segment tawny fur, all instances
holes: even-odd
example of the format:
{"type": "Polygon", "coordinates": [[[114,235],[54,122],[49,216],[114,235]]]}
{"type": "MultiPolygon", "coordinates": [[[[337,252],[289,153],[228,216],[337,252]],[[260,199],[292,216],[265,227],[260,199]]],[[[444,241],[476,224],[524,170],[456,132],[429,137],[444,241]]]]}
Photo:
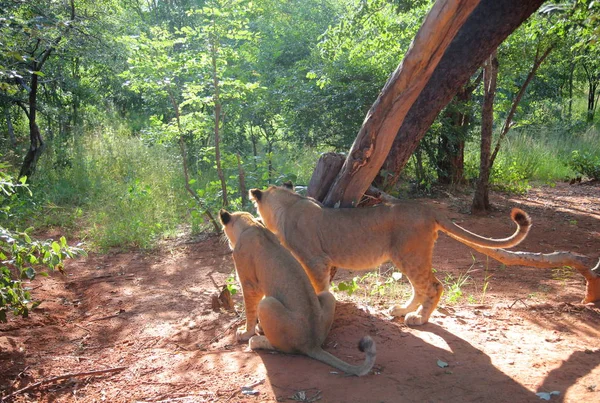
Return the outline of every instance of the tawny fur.
{"type": "Polygon", "coordinates": [[[273,349],[288,353],[301,353],[321,361],[347,373],[360,376],[368,373],[374,364],[376,353],[375,344],[369,336],[364,336],[360,343],[366,353],[366,358],[362,365],[353,366],[324,351],[321,347],[331,327],[335,309],[335,297],[327,291],[316,294],[303,268],[287,249],[283,247],[275,236],[250,214],[245,212],[230,213],[221,209],[220,218],[231,247],[238,277],[241,284],[246,312],[246,325],[237,330],[237,338],[241,341],[248,341],[251,349],[273,349]],[[264,336],[255,335],[256,321],[260,321],[264,336]]]}
{"type": "Polygon", "coordinates": [[[503,239],[492,239],[483,237],[459,227],[438,211],[417,203],[401,202],[366,208],[326,208],[312,199],[304,197],[288,189],[272,186],[265,190],[253,189],[249,193],[256,206],[262,221],[294,255],[301,263],[317,293],[327,291],[329,287],[329,275],[331,267],[340,267],[353,270],[368,270],[388,261],[393,262],[409,280],[413,288],[412,298],[403,306],[394,305],[389,312],[394,316],[405,316],[405,323],[412,325],[425,324],[437,306],[443,291],[442,283],[432,274],[432,252],[439,230],[467,245],[475,245],[488,248],[506,248],[518,245],[526,236],[531,224],[529,216],[520,209],[513,209],[511,216],[518,227],[513,235],[503,239]]]}

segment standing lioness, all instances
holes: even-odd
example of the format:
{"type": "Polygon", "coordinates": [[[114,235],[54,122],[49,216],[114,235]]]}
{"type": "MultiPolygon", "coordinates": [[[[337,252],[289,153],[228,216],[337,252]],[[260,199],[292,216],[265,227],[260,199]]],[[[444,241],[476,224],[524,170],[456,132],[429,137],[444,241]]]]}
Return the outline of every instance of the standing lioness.
{"type": "Polygon", "coordinates": [[[249,340],[250,349],[274,349],[287,353],[301,353],[321,361],[347,373],[359,376],[367,374],[373,366],[376,355],[376,347],[372,339],[366,336],[361,339],[358,347],[367,354],[364,363],[359,366],[352,366],[325,351],[321,347],[330,329],[333,319],[335,307],[335,297],[325,290],[317,296],[302,267],[289,251],[282,246],[274,235],[257,221],[251,214],[244,212],[230,213],[221,209],[220,219],[233,252],[233,257],[239,280],[241,284],[246,312],[246,326],[237,330],[237,339],[243,341],[249,340]],[[258,319],[266,336],[254,335],[258,319]]]}
{"type": "Polygon", "coordinates": [[[387,261],[391,261],[408,277],[413,289],[413,296],[404,306],[394,305],[389,312],[394,316],[405,316],[405,324],[420,325],[426,323],[438,303],[443,291],[442,285],[432,273],[432,253],[439,229],[464,244],[490,248],[505,248],[515,246],[525,238],[531,225],[529,216],[520,209],[512,209],[511,217],[519,227],[512,236],[502,239],[485,238],[459,227],[439,212],[417,203],[403,202],[366,208],[326,208],[312,199],[304,197],[288,189],[272,186],[265,190],[251,189],[250,195],[263,222],[295,256],[304,267],[317,293],[328,290],[330,267],[341,267],[353,270],[374,268],[387,261]]]}

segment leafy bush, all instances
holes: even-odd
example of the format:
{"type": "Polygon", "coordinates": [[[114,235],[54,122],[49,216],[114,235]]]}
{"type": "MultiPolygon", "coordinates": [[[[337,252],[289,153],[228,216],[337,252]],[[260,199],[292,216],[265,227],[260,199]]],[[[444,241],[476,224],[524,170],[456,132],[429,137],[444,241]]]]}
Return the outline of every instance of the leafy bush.
{"type": "MultiPolygon", "coordinates": [[[[21,188],[28,190],[23,181],[13,185],[11,176],[0,170],[0,212],[2,216],[0,222],[0,322],[7,322],[7,312],[12,311],[15,316],[27,317],[30,309],[35,308],[41,302],[33,300],[29,290],[23,283],[28,280],[32,281],[37,275],[48,276],[46,270],[58,270],[62,272],[64,259],[84,253],[82,249],[68,246],[65,238],[61,237],[60,242],[50,240],[44,241],[34,240],[25,232],[10,230],[2,226],[2,222],[10,218],[12,205],[18,201],[16,189],[21,188]]],[[[0,165],[0,169],[4,168],[4,165],[0,165]]]]}
{"type": "Polygon", "coordinates": [[[583,153],[578,150],[573,150],[571,154],[571,158],[568,162],[569,165],[577,174],[588,177],[590,179],[600,180],[600,155],[593,155],[587,151],[583,153]]]}

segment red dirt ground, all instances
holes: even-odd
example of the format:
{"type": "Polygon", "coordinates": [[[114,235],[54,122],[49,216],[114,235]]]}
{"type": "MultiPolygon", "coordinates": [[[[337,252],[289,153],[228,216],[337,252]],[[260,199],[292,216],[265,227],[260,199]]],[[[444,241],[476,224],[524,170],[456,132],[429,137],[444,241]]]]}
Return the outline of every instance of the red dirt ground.
{"type": "MultiPolygon", "coordinates": [[[[154,251],[94,255],[67,262],[67,276],[56,275],[33,283],[35,296],[45,302],[27,319],[11,318],[7,324],[0,324],[0,397],[37,382],[64,376],[1,401],[30,402],[281,402],[285,401],[360,402],[538,402],[537,392],[558,392],[550,401],[577,402],[600,402],[600,306],[582,306],[585,282],[577,272],[516,267],[506,267],[441,234],[433,257],[439,279],[469,274],[469,281],[462,286],[463,298],[451,305],[446,299],[426,326],[411,328],[388,318],[379,297],[370,300],[337,292],[339,302],[332,329],[324,348],[348,362],[360,363],[364,356],[355,348],[360,337],[369,333],[376,342],[378,354],[375,369],[364,378],[348,377],[311,358],[266,352],[255,353],[235,341],[235,329],[243,323],[238,313],[211,310],[211,296],[221,288],[234,267],[227,245],[216,235],[193,239],[170,241],[154,251]],[[87,375],[82,373],[121,367],[121,371],[87,375]],[[487,290],[483,290],[485,276],[491,276],[487,290]],[[438,359],[448,364],[444,369],[438,365],[438,359]]],[[[532,189],[526,197],[508,197],[494,193],[492,201],[498,210],[486,217],[467,216],[469,195],[422,201],[443,209],[463,227],[487,236],[501,236],[513,231],[508,215],[510,207],[519,206],[529,212],[535,224],[520,250],[543,252],[566,250],[597,257],[600,250],[600,185],[562,185],[532,189]]],[[[340,270],[336,282],[358,275],[340,270]]],[[[236,308],[241,312],[241,296],[235,295],[236,308]]]]}

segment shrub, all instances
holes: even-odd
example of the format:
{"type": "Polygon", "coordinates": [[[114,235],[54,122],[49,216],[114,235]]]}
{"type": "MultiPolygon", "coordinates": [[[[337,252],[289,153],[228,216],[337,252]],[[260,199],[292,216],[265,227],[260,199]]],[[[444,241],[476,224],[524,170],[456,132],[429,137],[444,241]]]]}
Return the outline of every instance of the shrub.
{"type": "MultiPolygon", "coordinates": [[[[0,322],[7,322],[7,312],[12,311],[15,316],[27,317],[30,309],[34,308],[41,302],[33,300],[28,288],[24,285],[24,281],[31,281],[38,275],[47,275],[46,270],[57,270],[62,271],[64,258],[65,259],[84,252],[80,249],[68,246],[65,238],[61,237],[60,242],[50,240],[44,241],[34,240],[28,235],[27,231],[21,232],[8,229],[1,223],[10,218],[12,204],[17,202],[17,189],[21,188],[28,190],[23,181],[14,185],[12,177],[0,170],[0,308],[0,322]]],[[[1,170],[6,165],[0,165],[1,170]]]]}
{"type": "Polygon", "coordinates": [[[593,155],[588,152],[581,153],[578,149],[571,152],[571,156],[568,162],[569,166],[578,174],[589,178],[590,179],[600,180],[600,155],[593,155]]]}

